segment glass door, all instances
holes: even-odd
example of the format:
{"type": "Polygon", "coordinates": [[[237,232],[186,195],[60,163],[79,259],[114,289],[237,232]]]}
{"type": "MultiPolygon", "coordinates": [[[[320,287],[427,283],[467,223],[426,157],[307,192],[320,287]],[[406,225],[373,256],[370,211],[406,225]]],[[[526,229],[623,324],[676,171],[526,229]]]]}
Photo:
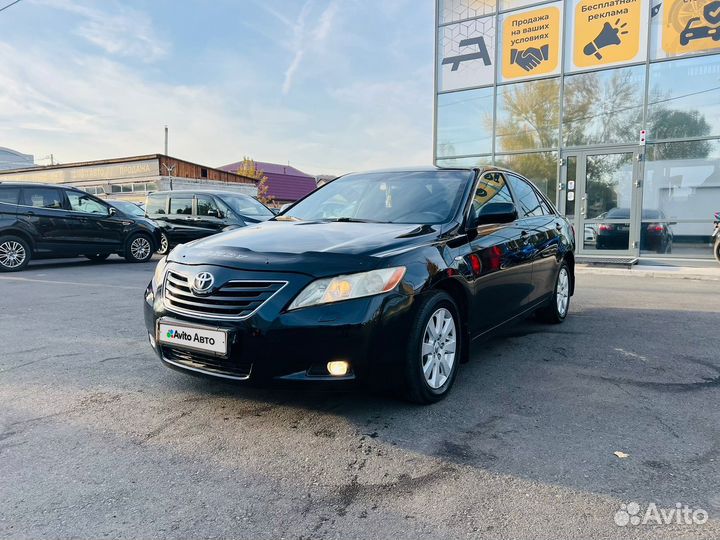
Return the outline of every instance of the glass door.
{"type": "Polygon", "coordinates": [[[561,175],[561,209],[574,224],[578,235],[577,242],[578,253],[585,255],[598,255],[637,256],[639,251],[639,202],[641,170],[640,165],[641,150],[637,147],[612,149],[569,151],[564,153],[561,175]]]}

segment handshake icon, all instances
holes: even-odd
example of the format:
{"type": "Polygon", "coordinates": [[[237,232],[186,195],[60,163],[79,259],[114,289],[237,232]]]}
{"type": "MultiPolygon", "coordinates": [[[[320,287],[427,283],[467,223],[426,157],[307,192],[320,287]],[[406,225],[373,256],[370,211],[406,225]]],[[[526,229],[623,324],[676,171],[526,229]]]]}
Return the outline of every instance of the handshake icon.
{"type": "Polygon", "coordinates": [[[523,50],[512,48],[510,52],[511,56],[510,61],[511,64],[516,64],[526,71],[531,71],[541,63],[549,59],[549,45],[545,44],[540,47],[530,47],[523,50]]]}

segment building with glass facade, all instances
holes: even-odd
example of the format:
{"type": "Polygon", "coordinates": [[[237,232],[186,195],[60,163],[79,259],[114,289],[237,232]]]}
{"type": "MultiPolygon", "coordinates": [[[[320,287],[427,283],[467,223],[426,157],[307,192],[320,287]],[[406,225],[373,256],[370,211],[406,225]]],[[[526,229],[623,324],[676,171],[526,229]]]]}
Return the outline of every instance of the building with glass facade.
{"type": "Polygon", "coordinates": [[[590,256],[713,258],[710,242],[714,213],[720,211],[720,0],[571,0],[540,2],[529,0],[436,0],[436,88],[434,160],[439,166],[494,164],[516,170],[534,181],[576,225],[579,254],[590,256]]]}

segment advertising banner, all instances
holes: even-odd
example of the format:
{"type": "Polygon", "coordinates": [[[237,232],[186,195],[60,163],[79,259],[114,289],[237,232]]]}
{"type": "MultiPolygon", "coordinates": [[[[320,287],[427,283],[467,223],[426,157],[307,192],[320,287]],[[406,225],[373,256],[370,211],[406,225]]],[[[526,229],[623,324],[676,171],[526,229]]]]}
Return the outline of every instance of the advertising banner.
{"type": "Polygon", "coordinates": [[[532,9],[514,13],[504,16],[502,24],[502,80],[508,80],[533,77],[558,73],[560,65],[560,58],[562,23],[560,6],[549,6],[538,9],[532,9]]]}
{"type": "Polygon", "coordinates": [[[439,28],[438,65],[438,91],[444,91],[472,87],[490,85],[494,83],[495,37],[495,17],[491,16],[445,26],[439,28]]]}
{"type": "Polygon", "coordinates": [[[709,51],[720,48],[720,0],[664,0],[662,7],[662,48],[666,55],[670,56],[709,51]]]}
{"type": "Polygon", "coordinates": [[[577,0],[573,11],[572,32],[572,63],[571,70],[586,69],[646,60],[647,50],[647,21],[649,1],[645,0],[577,0]]]}

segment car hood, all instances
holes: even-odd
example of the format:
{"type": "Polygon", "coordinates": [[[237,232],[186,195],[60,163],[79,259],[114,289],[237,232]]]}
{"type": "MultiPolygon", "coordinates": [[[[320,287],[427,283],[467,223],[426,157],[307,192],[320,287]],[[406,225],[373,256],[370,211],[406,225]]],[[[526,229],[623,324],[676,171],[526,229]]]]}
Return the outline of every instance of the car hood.
{"type": "Polygon", "coordinates": [[[218,265],[240,269],[291,272],[303,273],[319,277],[367,270],[381,266],[386,256],[432,242],[438,237],[439,227],[424,225],[360,223],[313,221],[290,222],[282,221],[267,221],[261,223],[219,234],[178,247],[171,253],[169,260],[176,263],[195,265],[218,265]]]}

